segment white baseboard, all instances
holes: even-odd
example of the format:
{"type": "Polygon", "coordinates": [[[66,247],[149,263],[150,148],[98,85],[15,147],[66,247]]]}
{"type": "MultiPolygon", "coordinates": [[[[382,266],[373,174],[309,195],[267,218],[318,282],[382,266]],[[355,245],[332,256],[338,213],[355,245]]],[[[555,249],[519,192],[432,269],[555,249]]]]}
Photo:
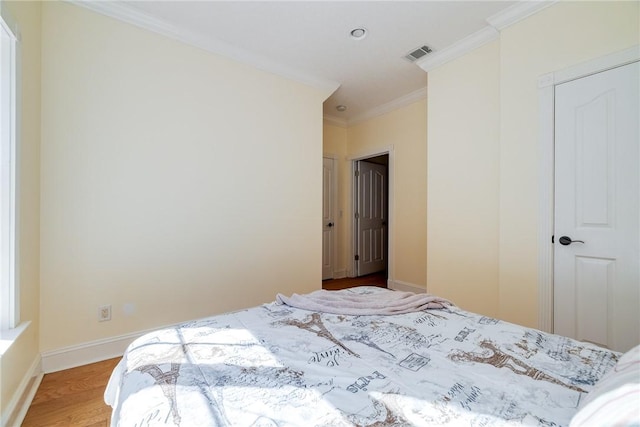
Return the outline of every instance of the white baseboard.
{"type": "Polygon", "coordinates": [[[55,350],[42,353],[42,369],[44,373],[49,373],[72,368],[113,358],[122,356],[130,343],[141,336],[156,329],[148,329],[150,330],[141,331],[123,335],[84,343],[55,350]]]}
{"type": "Polygon", "coordinates": [[[183,322],[167,325],[108,338],[88,342],[42,353],[42,372],[49,373],[69,369],[122,356],[127,347],[136,339],[148,333],[161,329],[175,327],[183,322]]]}
{"type": "Polygon", "coordinates": [[[0,425],[5,426],[19,426],[21,425],[34,397],[43,377],[41,365],[41,356],[37,355],[8,404],[7,404],[0,420],[0,425]]]}
{"type": "Polygon", "coordinates": [[[387,285],[388,288],[391,289],[401,291],[419,293],[426,293],[425,287],[397,280],[393,280],[389,279],[387,285]]]}

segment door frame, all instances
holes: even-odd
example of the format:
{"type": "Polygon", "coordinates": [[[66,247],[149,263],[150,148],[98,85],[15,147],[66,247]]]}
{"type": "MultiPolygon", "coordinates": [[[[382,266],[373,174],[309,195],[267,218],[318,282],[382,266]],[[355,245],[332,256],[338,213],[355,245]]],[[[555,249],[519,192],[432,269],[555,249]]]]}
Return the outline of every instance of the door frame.
{"type": "Polygon", "coordinates": [[[395,219],[394,208],[394,165],[395,161],[394,156],[394,145],[362,151],[348,157],[350,164],[350,176],[351,184],[349,188],[348,200],[350,201],[351,211],[350,215],[351,233],[351,237],[349,241],[350,267],[349,276],[354,278],[357,268],[355,258],[355,251],[357,235],[357,230],[354,213],[356,209],[357,199],[355,194],[356,184],[355,169],[356,171],[356,163],[361,160],[384,155],[388,155],[388,165],[387,174],[388,184],[387,205],[388,209],[387,230],[388,239],[387,244],[387,286],[392,289],[394,274],[393,250],[394,246],[394,223],[395,219]]]}
{"type": "Polygon", "coordinates": [[[553,333],[553,316],[554,300],[553,275],[554,247],[551,241],[554,230],[554,194],[555,182],[554,177],[555,117],[555,86],[564,83],[632,63],[640,60],[640,44],[630,48],[572,66],[565,69],[541,75],[538,79],[539,136],[538,177],[538,193],[539,197],[538,220],[538,329],[553,333]]]}
{"type": "Polygon", "coordinates": [[[332,235],[331,251],[332,277],[334,279],[338,276],[336,273],[336,269],[338,257],[338,222],[338,184],[338,163],[339,155],[323,153],[323,159],[332,159],[333,165],[331,182],[332,192],[331,200],[332,206],[331,213],[333,218],[334,224],[331,231],[332,235]]]}

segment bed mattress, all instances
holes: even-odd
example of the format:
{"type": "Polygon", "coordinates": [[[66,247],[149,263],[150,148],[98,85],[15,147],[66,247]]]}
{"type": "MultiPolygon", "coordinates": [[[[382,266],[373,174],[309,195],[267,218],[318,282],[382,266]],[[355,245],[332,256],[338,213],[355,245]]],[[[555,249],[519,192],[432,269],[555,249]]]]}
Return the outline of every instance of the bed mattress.
{"type": "MultiPolygon", "coordinates": [[[[272,303],[186,323],[147,334],[132,343],[111,378],[105,397],[113,409],[112,426],[396,426],[471,425],[476,426],[521,425],[557,426],[568,425],[581,399],[605,373],[615,365],[620,354],[599,347],[472,313],[453,306],[394,315],[344,315],[301,309],[282,304],[272,303]]],[[[390,291],[370,286],[341,291],[345,295],[365,295],[374,300],[390,291]]]]}

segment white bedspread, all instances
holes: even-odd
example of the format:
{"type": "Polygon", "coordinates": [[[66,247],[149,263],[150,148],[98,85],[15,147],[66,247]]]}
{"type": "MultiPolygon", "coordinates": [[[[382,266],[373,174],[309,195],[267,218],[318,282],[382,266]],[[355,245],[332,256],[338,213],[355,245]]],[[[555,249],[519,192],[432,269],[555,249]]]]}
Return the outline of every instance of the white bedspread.
{"type": "MultiPolygon", "coordinates": [[[[272,303],[240,311],[191,322],[145,335],[132,343],[112,377],[105,398],[114,408],[112,426],[427,426],[482,426],[515,425],[560,426],[568,424],[579,402],[601,376],[615,364],[619,354],[588,344],[526,328],[461,310],[453,306],[398,315],[344,315],[298,309],[285,305],[272,303]]],[[[364,288],[348,291],[357,294],[391,293],[381,288],[364,288]]]]}

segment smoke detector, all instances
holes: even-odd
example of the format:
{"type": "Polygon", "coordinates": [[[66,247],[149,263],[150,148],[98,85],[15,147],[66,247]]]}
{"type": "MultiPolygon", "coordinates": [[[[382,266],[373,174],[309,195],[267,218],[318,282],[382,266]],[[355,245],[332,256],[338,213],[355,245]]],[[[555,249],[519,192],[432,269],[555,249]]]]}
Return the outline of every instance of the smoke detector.
{"type": "Polygon", "coordinates": [[[425,45],[414,50],[407,54],[404,58],[410,61],[410,62],[414,62],[419,59],[432,52],[431,48],[425,45]]]}

